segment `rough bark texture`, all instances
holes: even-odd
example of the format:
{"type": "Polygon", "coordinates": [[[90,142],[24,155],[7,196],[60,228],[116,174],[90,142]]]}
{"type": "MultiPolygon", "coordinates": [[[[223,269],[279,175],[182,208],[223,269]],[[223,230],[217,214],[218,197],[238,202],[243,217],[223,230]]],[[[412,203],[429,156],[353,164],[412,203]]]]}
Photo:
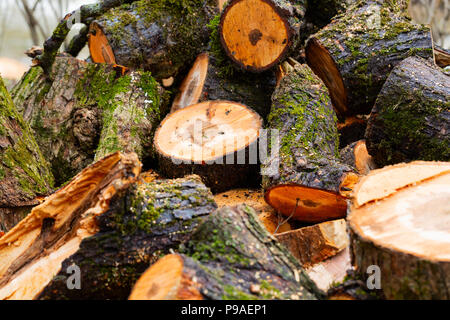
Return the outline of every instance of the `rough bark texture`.
{"type": "Polygon", "coordinates": [[[47,78],[40,67],[33,67],[12,90],[13,100],[26,121],[30,123],[43,154],[52,165],[52,169],[57,185],[64,183],[94,160],[117,150],[136,152],[144,163],[152,155],[151,142],[154,130],[164,114],[163,91],[154,79],[147,72],[136,72],[123,76],[110,65],[93,64],[67,57],[58,57],[53,68],[52,81],[47,78]]]}
{"type": "Polygon", "coordinates": [[[279,130],[280,140],[280,152],[271,157],[263,165],[263,169],[271,166],[274,162],[279,161],[279,168],[278,173],[263,176],[263,188],[267,189],[273,186],[292,183],[339,193],[343,177],[354,169],[339,162],[339,139],[336,125],[337,121],[336,116],[332,108],[329,96],[326,88],[318,77],[305,65],[296,64],[294,71],[288,73],[281,81],[274,93],[272,99],[272,108],[268,118],[268,128],[279,130]]]}
{"type": "MultiPolygon", "coordinates": [[[[94,19],[112,8],[128,3],[131,3],[137,0],[101,0],[97,3],[81,6],[79,10],[66,15],[60,22],[52,33],[51,37],[46,40],[44,44],[44,52],[35,58],[34,62],[42,67],[46,76],[51,76],[52,67],[59,50],[70,31],[70,21],[73,25],[76,21],[75,19],[79,18],[80,22],[86,25],[90,23],[94,19]]],[[[82,35],[81,39],[76,40],[77,46],[84,41],[82,35]]],[[[69,49],[69,53],[73,54],[75,52],[71,52],[69,49]]],[[[71,46],[69,47],[73,48],[75,47],[71,46]]]]}
{"type": "Polygon", "coordinates": [[[417,55],[427,58],[433,57],[432,41],[429,26],[413,24],[406,15],[407,5],[402,2],[377,0],[369,1],[359,1],[346,12],[309,39],[306,48],[306,58],[309,65],[322,79],[329,88],[332,101],[339,117],[343,118],[348,115],[352,115],[369,113],[382,86],[393,67],[408,56],[417,55]]]}
{"type": "Polygon", "coordinates": [[[197,176],[193,176],[174,180],[158,180],[148,183],[142,182],[135,185],[124,193],[116,195],[112,200],[108,211],[97,219],[100,230],[94,236],[84,239],[76,253],[64,261],[60,272],[41,294],[39,299],[126,299],[129,295],[132,287],[142,272],[160,256],[169,253],[169,249],[175,249],[182,243],[189,239],[192,232],[205,217],[217,208],[212,195],[197,176]],[[68,290],[66,281],[69,276],[65,270],[74,263],[81,268],[82,290],[68,290]]]}
{"type": "Polygon", "coordinates": [[[44,202],[38,206],[34,207],[30,214],[6,234],[0,238],[0,255],[2,259],[0,266],[0,299],[35,299],[44,288],[60,270],[62,261],[77,251],[82,240],[95,234],[98,229],[97,217],[103,214],[108,210],[111,199],[118,193],[128,189],[130,185],[136,181],[141,169],[141,165],[136,154],[122,154],[118,152],[108,156],[85,169],[65,186],[46,198],[44,202]]]}
{"type": "Polygon", "coordinates": [[[445,300],[450,299],[450,293],[449,289],[450,285],[450,264],[446,262],[432,261],[418,258],[412,255],[374,245],[373,242],[365,240],[350,228],[352,265],[356,265],[362,275],[368,275],[365,272],[369,266],[374,265],[379,266],[381,270],[381,288],[384,294],[387,299],[413,300],[422,299],[428,300],[432,299],[445,300]]]}
{"type": "Polygon", "coordinates": [[[38,203],[35,197],[47,195],[52,191],[54,180],[48,163],[42,154],[39,148],[31,129],[16,108],[0,77],[0,231],[6,231],[19,221],[27,207],[38,203]]]}
{"type": "Polygon", "coordinates": [[[111,9],[93,22],[102,28],[114,52],[117,64],[123,65],[132,69],[140,68],[152,72],[152,75],[158,79],[163,79],[178,75],[181,71],[185,71],[194,60],[197,55],[206,48],[209,40],[209,33],[207,24],[218,11],[217,0],[174,1],[166,0],[142,0],[111,9]]]}
{"type": "Polygon", "coordinates": [[[322,294],[304,272],[302,268],[292,255],[271,236],[260,223],[253,209],[243,205],[235,207],[223,207],[211,215],[196,231],[189,242],[185,245],[181,252],[193,258],[187,261],[193,265],[191,275],[196,277],[198,289],[205,299],[314,299],[321,298],[322,294]]]}
{"type": "Polygon", "coordinates": [[[450,77],[442,73],[440,69],[422,59],[412,57],[405,60],[392,71],[381,92],[372,111],[366,132],[366,139],[369,152],[374,158],[375,162],[380,166],[412,160],[441,160],[446,161],[450,160],[450,77]]]}

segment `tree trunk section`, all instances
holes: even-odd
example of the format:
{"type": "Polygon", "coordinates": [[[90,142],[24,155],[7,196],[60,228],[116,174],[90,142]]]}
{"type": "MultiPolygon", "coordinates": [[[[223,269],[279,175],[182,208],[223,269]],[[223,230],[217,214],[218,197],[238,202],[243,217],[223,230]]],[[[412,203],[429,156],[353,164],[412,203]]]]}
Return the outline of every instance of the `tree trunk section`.
{"type": "Polygon", "coordinates": [[[51,80],[45,76],[40,67],[33,67],[14,88],[12,92],[13,100],[26,121],[30,123],[43,154],[51,164],[57,185],[63,184],[93,161],[118,150],[137,153],[142,161],[146,161],[152,156],[151,139],[160,119],[165,115],[162,89],[148,72],[134,72],[124,76],[111,65],[88,63],[74,58],[58,57],[53,67],[51,80]]]}
{"type": "MultiPolygon", "coordinates": [[[[117,64],[133,69],[142,69],[152,72],[153,76],[159,80],[177,76],[180,72],[185,71],[199,53],[206,49],[209,39],[207,24],[219,11],[217,0],[197,1],[150,1],[142,0],[134,2],[130,5],[124,5],[110,10],[95,20],[91,25],[91,30],[95,35],[95,30],[100,28],[104,34],[102,42],[107,42],[112,49],[117,64]]],[[[98,50],[99,46],[94,41],[90,41],[91,57],[104,56],[98,50]]]]}
{"type": "Polygon", "coordinates": [[[149,183],[139,182],[130,188],[123,194],[119,194],[113,199],[107,212],[98,218],[99,230],[96,234],[89,238],[84,239],[76,253],[64,261],[56,279],[48,284],[38,299],[102,299],[126,299],[129,295],[132,287],[142,272],[162,255],[168,254],[170,250],[177,249],[180,244],[188,240],[192,232],[207,215],[214,211],[217,207],[210,192],[203,184],[197,175],[175,180],[156,180],[149,183]],[[82,286],[81,290],[69,290],[66,283],[69,276],[66,271],[72,265],[80,266],[81,272],[82,286]]]}
{"type": "Polygon", "coordinates": [[[186,78],[184,79],[179,92],[172,105],[171,113],[178,110],[197,103],[209,100],[224,100],[242,103],[256,111],[261,117],[265,118],[269,112],[271,102],[270,98],[275,86],[275,79],[272,72],[266,72],[262,74],[258,74],[246,73],[233,70],[232,74],[227,73],[226,67],[222,67],[220,61],[214,53],[202,53],[198,57],[186,78]]]}
{"type": "Polygon", "coordinates": [[[188,298],[221,300],[234,299],[315,299],[323,297],[321,293],[310,280],[294,257],[270,235],[260,223],[253,209],[243,205],[235,207],[224,207],[214,213],[202,223],[181,252],[185,255],[174,257],[165,257],[149,269],[137,283],[130,298],[148,299],[163,298],[183,298],[183,292],[189,291],[188,298]],[[170,260],[177,260],[172,270],[161,266],[169,265],[170,260]],[[167,277],[169,273],[172,280],[165,283],[161,283],[161,277],[167,277]],[[159,282],[162,286],[154,286],[159,282]],[[156,290],[149,290],[152,286],[156,290]]]}
{"type": "Polygon", "coordinates": [[[340,219],[338,220],[330,221],[282,233],[275,235],[275,238],[287,248],[291,253],[305,268],[309,267],[337,254],[343,250],[349,245],[349,241],[346,229],[346,223],[344,219],[340,219]]]}
{"type": "Polygon", "coordinates": [[[448,66],[450,66],[450,50],[446,50],[442,48],[435,46],[434,49],[435,62],[439,67],[444,68],[448,66]]]}
{"type": "Polygon", "coordinates": [[[259,169],[258,162],[257,147],[259,132],[262,127],[262,120],[257,113],[243,105],[227,101],[207,101],[177,111],[168,115],[160,125],[155,135],[154,143],[159,159],[159,169],[162,175],[169,178],[180,177],[192,173],[200,175],[205,183],[214,193],[218,193],[239,187],[246,187],[257,186],[259,182],[257,170],[259,169]]]}
{"type": "Polygon", "coordinates": [[[418,55],[427,58],[433,57],[433,48],[430,30],[428,26],[413,24],[406,15],[406,5],[395,1],[372,0],[360,1],[354,5],[344,14],[309,39],[306,48],[306,55],[307,63],[324,82],[329,89],[332,102],[338,116],[342,121],[346,116],[370,113],[379,92],[393,67],[409,56],[418,55]]]}
{"type": "Polygon", "coordinates": [[[272,109],[268,119],[268,127],[279,131],[279,151],[274,149],[276,145],[271,140],[270,156],[263,164],[262,169],[268,171],[263,177],[263,187],[266,191],[265,200],[279,212],[294,219],[307,222],[322,222],[327,220],[345,217],[347,207],[345,197],[357,179],[354,169],[340,162],[339,158],[337,122],[326,88],[318,77],[314,75],[308,66],[296,63],[293,68],[281,81],[272,98],[272,109]]]}
{"type": "Polygon", "coordinates": [[[54,180],[48,163],[42,154],[36,141],[31,129],[15,106],[8,91],[0,77],[0,232],[4,232],[8,230],[23,218],[29,212],[29,208],[39,203],[38,197],[48,195],[52,191],[54,180]]]}
{"type": "MultiPolygon", "coordinates": [[[[413,162],[375,170],[361,180],[355,191],[353,204],[348,217],[351,239],[352,262],[363,279],[367,279],[370,265],[380,267],[380,288],[387,299],[450,299],[450,247],[448,241],[450,234],[448,227],[450,220],[446,206],[450,199],[449,190],[441,187],[450,184],[450,163],[428,162],[413,162]],[[403,177],[401,185],[396,177],[403,177]],[[376,203],[371,199],[377,199],[376,203]]],[[[376,283],[372,278],[367,281],[376,283]]]]}
{"type": "Polygon", "coordinates": [[[450,78],[431,63],[419,58],[412,57],[403,61],[392,71],[383,88],[370,115],[366,132],[367,149],[379,166],[413,160],[435,160],[450,161],[450,78]]]}
{"type": "Polygon", "coordinates": [[[222,12],[219,28],[220,39],[227,56],[242,69],[254,72],[260,72],[270,69],[283,59],[299,41],[300,26],[305,13],[306,4],[303,0],[294,2],[283,0],[232,0],[227,3],[222,12]]]}
{"type": "Polygon", "coordinates": [[[61,263],[79,249],[80,244],[83,239],[97,233],[98,225],[96,218],[108,210],[110,200],[116,193],[127,189],[136,179],[142,167],[136,155],[115,153],[85,169],[64,187],[50,196],[41,204],[33,209],[30,214],[6,234],[0,238],[0,255],[2,262],[0,269],[0,299],[34,299],[61,269],[61,263]]]}

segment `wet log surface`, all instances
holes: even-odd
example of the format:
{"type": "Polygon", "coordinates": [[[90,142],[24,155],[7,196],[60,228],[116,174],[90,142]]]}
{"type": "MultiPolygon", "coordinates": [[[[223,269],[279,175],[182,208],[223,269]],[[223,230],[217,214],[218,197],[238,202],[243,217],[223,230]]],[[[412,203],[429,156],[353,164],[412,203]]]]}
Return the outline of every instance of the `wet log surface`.
{"type": "Polygon", "coordinates": [[[370,116],[366,133],[367,149],[379,166],[413,160],[433,160],[450,161],[450,77],[445,74],[431,63],[419,58],[411,57],[399,64],[390,74],[378,98],[370,116]]]}
{"type": "Polygon", "coordinates": [[[337,121],[326,88],[319,78],[305,65],[296,64],[293,70],[282,79],[275,92],[272,99],[272,109],[268,119],[270,129],[278,129],[280,141],[280,153],[275,152],[263,165],[263,169],[275,167],[275,171],[263,176],[263,186],[266,191],[266,201],[283,214],[302,221],[319,222],[334,218],[344,217],[346,213],[345,195],[357,178],[353,168],[339,161],[337,121]]]}
{"type": "Polygon", "coordinates": [[[433,58],[433,51],[431,35],[429,26],[413,24],[405,14],[406,8],[404,3],[378,0],[359,1],[347,11],[309,39],[306,48],[306,57],[308,64],[329,88],[331,98],[338,117],[342,120],[348,115],[365,114],[370,113],[378,94],[393,67],[409,56],[416,55],[426,58],[433,58]]]}
{"type": "Polygon", "coordinates": [[[91,26],[91,31],[96,26],[101,28],[114,54],[116,63],[132,69],[140,68],[152,72],[153,76],[159,80],[177,76],[182,71],[186,71],[199,53],[206,49],[209,39],[208,23],[219,11],[217,0],[197,1],[179,1],[159,0],[146,1],[142,0],[111,9],[95,20],[91,26]]]}
{"type": "Polygon", "coordinates": [[[149,183],[139,182],[112,199],[108,210],[97,219],[99,229],[97,233],[91,237],[84,239],[76,253],[62,263],[61,270],[40,295],[38,299],[118,299],[122,300],[127,298],[134,284],[145,269],[163,255],[168,254],[171,249],[177,249],[180,244],[188,240],[201,221],[217,208],[212,195],[197,176],[192,176],[174,180],[155,180],[149,183]],[[65,270],[72,265],[79,265],[81,272],[82,286],[81,290],[69,290],[66,283],[69,276],[65,270]]]}
{"type": "Polygon", "coordinates": [[[148,270],[134,288],[131,298],[150,299],[193,297],[200,299],[311,299],[323,298],[323,294],[311,281],[295,258],[269,234],[259,222],[254,210],[246,206],[224,207],[214,213],[202,223],[182,251],[183,255],[170,258],[165,257],[148,270]],[[160,282],[160,278],[175,271],[160,266],[167,263],[167,259],[177,260],[175,281],[160,282]],[[154,290],[147,290],[153,286],[154,290]],[[153,284],[162,284],[154,287],[153,284]],[[182,282],[177,281],[181,278],[182,282]]]}

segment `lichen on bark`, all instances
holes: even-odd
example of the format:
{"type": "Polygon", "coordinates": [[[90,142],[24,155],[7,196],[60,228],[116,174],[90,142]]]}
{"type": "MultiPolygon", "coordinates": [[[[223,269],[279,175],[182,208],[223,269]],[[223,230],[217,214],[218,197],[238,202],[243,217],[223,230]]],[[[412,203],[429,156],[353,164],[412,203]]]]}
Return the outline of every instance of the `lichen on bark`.
{"type": "Polygon", "coordinates": [[[25,206],[36,203],[35,197],[40,196],[47,195],[52,191],[54,180],[50,170],[49,165],[41,152],[31,129],[16,108],[9,93],[0,77],[0,207],[16,207],[25,206]]]}

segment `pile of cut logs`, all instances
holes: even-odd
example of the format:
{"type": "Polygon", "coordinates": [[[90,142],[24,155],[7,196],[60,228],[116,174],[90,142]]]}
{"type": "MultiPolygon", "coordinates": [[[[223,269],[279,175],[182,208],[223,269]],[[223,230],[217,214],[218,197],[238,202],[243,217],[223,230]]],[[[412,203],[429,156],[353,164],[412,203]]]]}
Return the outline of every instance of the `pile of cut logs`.
{"type": "Polygon", "coordinates": [[[450,161],[450,109],[450,76],[443,71],[450,63],[450,53],[434,48],[429,26],[412,23],[408,15],[408,0],[233,0],[227,1],[208,0],[103,0],[66,16],[43,46],[29,51],[34,64],[9,93],[0,80],[0,299],[450,299],[450,161]],[[70,31],[68,22],[76,15],[85,26],[62,53],[60,49],[70,31]],[[86,44],[91,56],[86,61],[75,58],[86,44]]]}

